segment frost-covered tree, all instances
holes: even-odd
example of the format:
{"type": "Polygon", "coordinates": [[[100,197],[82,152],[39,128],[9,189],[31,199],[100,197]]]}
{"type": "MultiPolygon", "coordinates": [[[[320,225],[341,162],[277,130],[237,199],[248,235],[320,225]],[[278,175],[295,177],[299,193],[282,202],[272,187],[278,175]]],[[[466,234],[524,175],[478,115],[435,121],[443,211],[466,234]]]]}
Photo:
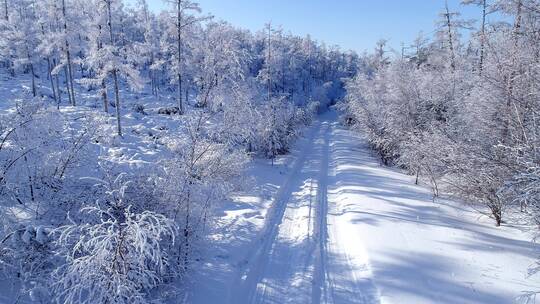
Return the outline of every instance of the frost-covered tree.
{"type": "Polygon", "coordinates": [[[536,75],[538,15],[540,5],[535,1],[464,1],[465,4],[481,5],[480,37],[471,37],[479,42],[466,49],[459,35],[461,29],[468,28],[470,23],[457,19],[458,15],[446,7],[441,17],[435,38],[431,43],[417,42],[416,55],[393,60],[386,67],[369,69],[372,73],[360,75],[348,84],[348,103],[344,107],[356,125],[367,131],[370,143],[378,150],[385,163],[394,163],[404,167],[417,176],[428,178],[436,193],[443,188],[467,198],[471,203],[479,203],[483,212],[493,218],[497,225],[503,224],[505,211],[517,205],[524,209],[526,205],[523,193],[529,193],[532,202],[535,194],[530,191],[538,161],[535,150],[538,145],[536,120],[538,101],[532,98],[539,91],[532,79],[536,75]],[[507,16],[492,25],[485,20],[486,15],[496,11],[507,16]]]}
{"type": "Polygon", "coordinates": [[[40,13],[39,15],[40,39],[39,49],[47,61],[47,66],[48,75],[51,79],[51,85],[54,95],[58,94],[60,96],[54,98],[61,98],[61,91],[59,85],[55,89],[52,80],[53,75],[58,80],[59,73],[63,70],[66,83],[66,91],[68,95],[69,104],[76,105],[74,81],[74,54],[80,52],[80,45],[76,42],[84,31],[84,27],[76,26],[77,22],[82,16],[82,12],[78,11],[79,3],[74,1],[58,0],[50,0],[48,1],[40,1],[36,5],[40,13]]]}
{"type": "Polygon", "coordinates": [[[162,215],[148,211],[136,212],[126,197],[130,182],[124,181],[125,175],[121,174],[110,181],[101,181],[100,185],[105,188],[105,199],[96,201],[96,205],[83,208],[81,212],[86,213],[84,223],[73,223],[57,228],[53,233],[59,235],[56,243],[65,259],[65,264],[54,272],[57,280],[53,287],[54,295],[59,302],[70,303],[148,303],[148,293],[162,282],[171,262],[166,249],[168,243],[174,243],[175,229],[174,222],[162,215]]]}
{"type": "Polygon", "coordinates": [[[207,227],[209,216],[215,204],[232,190],[241,185],[241,174],[247,159],[243,153],[211,140],[212,135],[205,123],[208,116],[201,111],[197,116],[193,117],[187,124],[186,135],[176,139],[171,139],[170,146],[175,155],[173,159],[168,162],[165,169],[167,173],[163,183],[168,186],[163,188],[164,195],[167,199],[170,216],[182,230],[177,247],[177,261],[184,270],[189,265],[192,248],[192,244],[196,237],[207,227]]]}
{"type": "Polygon", "coordinates": [[[38,94],[38,90],[36,81],[38,70],[39,55],[37,51],[37,47],[39,43],[39,32],[38,24],[32,21],[37,18],[37,13],[35,9],[35,2],[32,0],[20,0],[12,3],[12,13],[8,13],[6,18],[0,22],[0,56],[5,60],[12,63],[14,69],[18,69],[30,74],[31,78],[31,93],[35,98],[38,94]]]}
{"type": "Polygon", "coordinates": [[[157,95],[158,88],[159,70],[162,64],[159,35],[160,31],[157,17],[150,10],[146,1],[144,0],[139,0],[137,3],[137,9],[133,13],[135,30],[138,37],[134,37],[133,50],[133,55],[137,64],[142,70],[147,72],[151,88],[152,94],[157,95]]]}
{"type": "Polygon", "coordinates": [[[186,30],[200,22],[210,18],[205,16],[203,17],[193,15],[196,14],[200,14],[202,11],[198,3],[188,0],[165,0],[165,2],[169,3],[173,8],[168,17],[167,35],[168,39],[164,41],[168,46],[170,56],[169,59],[169,66],[170,72],[177,84],[177,103],[180,115],[184,113],[184,106],[182,97],[183,91],[182,87],[183,83],[183,69],[185,65],[184,60],[184,50],[186,37],[186,30]]]}
{"type": "Polygon", "coordinates": [[[203,34],[203,41],[201,41],[201,47],[196,50],[196,61],[200,63],[195,74],[195,82],[198,86],[198,96],[197,105],[200,107],[207,107],[211,101],[211,107],[214,108],[228,101],[223,100],[229,90],[238,83],[244,81],[247,74],[248,65],[250,62],[250,55],[246,49],[241,45],[242,41],[237,37],[241,34],[229,25],[225,23],[209,23],[203,34]]]}
{"type": "Polygon", "coordinates": [[[94,83],[102,86],[102,95],[106,105],[106,92],[105,81],[109,76],[112,78],[115,101],[114,105],[115,107],[117,123],[117,134],[122,137],[120,93],[120,79],[125,80],[129,87],[134,90],[140,90],[143,86],[143,81],[140,76],[138,70],[134,68],[133,63],[124,55],[126,48],[131,47],[124,43],[122,44],[117,42],[118,34],[115,30],[115,25],[118,25],[118,19],[114,19],[122,14],[123,7],[121,2],[110,0],[96,0],[95,5],[97,9],[93,20],[96,24],[90,28],[94,31],[92,36],[93,42],[92,44],[93,50],[86,59],[86,63],[95,73],[95,77],[87,80],[87,82],[94,83]]]}

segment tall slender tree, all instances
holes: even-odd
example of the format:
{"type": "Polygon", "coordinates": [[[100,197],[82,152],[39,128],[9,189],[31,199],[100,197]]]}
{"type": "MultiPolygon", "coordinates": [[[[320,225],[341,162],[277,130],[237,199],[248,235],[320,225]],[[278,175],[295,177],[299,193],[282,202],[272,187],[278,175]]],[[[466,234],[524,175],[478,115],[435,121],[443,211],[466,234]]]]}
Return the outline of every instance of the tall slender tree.
{"type": "Polygon", "coordinates": [[[65,0],[61,0],[61,4],[63,23],[65,52],[67,68],[67,81],[69,84],[69,88],[68,92],[71,105],[75,106],[76,104],[74,89],[73,80],[73,73],[72,69],[70,43],[68,37],[69,33],[67,24],[68,20],[65,0]]]}
{"type": "Polygon", "coordinates": [[[198,3],[187,0],[164,0],[174,6],[175,21],[174,24],[174,36],[176,49],[174,53],[175,61],[172,68],[175,70],[175,75],[177,86],[177,104],[179,109],[179,113],[183,114],[185,110],[182,97],[183,91],[183,67],[184,57],[183,53],[184,37],[184,31],[190,26],[202,21],[210,19],[210,16],[201,16],[197,17],[191,14],[201,13],[202,11],[198,3]]]}

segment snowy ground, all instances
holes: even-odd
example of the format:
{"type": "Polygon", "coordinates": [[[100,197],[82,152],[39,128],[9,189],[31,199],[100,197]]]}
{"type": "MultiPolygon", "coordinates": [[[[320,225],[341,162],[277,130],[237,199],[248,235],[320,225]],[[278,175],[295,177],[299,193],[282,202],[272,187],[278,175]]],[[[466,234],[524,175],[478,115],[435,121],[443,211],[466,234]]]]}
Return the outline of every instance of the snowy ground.
{"type": "MultiPolygon", "coordinates": [[[[538,256],[540,249],[530,242],[530,236],[516,227],[494,227],[493,221],[455,202],[440,200],[433,202],[429,189],[414,186],[412,178],[394,169],[382,167],[359,137],[339,126],[335,113],[327,113],[307,129],[290,155],[278,159],[274,166],[264,160],[254,160],[247,173],[254,176],[253,187],[220,207],[217,220],[218,229],[213,230],[206,256],[196,266],[185,290],[190,290],[185,302],[194,304],[219,303],[406,303],[510,303],[523,292],[540,289],[540,276],[527,278],[527,270],[538,256]]],[[[102,151],[100,156],[123,166],[128,170],[151,165],[164,151],[160,140],[175,133],[182,125],[175,116],[156,115],[157,108],[165,104],[173,105],[174,101],[159,100],[147,94],[138,99],[126,94],[125,110],[137,103],[144,104],[149,115],[124,114],[125,140],[102,151]]],[[[62,113],[68,117],[81,115],[86,111],[97,111],[89,101],[94,99],[81,93],[81,100],[89,107],[63,108],[62,113]]],[[[14,98],[19,95],[18,84],[5,80],[0,95],[14,98]]],[[[110,124],[114,126],[114,118],[109,116],[110,124]]]]}
{"type": "Polygon", "coordinates": [[[413,185],[412,178],[393,169],[382,167],[360,138],[339,126],[334,112],[324,115],[307,130],[291,155],[282,159],[274,166],[261,162],[252,164],[251,172],[255,178],[252,190],[238,196],[231,202],[223,206],[218,223],[219,229],[213,232],[213,247],[206,258],[202,259],[186,290],[191,290],[186,299],[188,303],[398,303],[512,303],[522,292],[540,289],[540,276],[527,278],[527,270],[538,256],[539,248],[530,242],[530,235],[514,227],[495,228],[492,221],[458,203],[442,200],[433,201],[429,189],[413,185]]]}

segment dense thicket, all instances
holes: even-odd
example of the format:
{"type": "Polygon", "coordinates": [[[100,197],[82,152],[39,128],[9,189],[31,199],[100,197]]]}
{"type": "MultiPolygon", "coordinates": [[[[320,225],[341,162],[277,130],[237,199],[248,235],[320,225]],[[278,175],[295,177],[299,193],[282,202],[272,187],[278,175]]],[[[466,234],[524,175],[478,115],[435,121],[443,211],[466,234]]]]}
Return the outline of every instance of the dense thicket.
{"type": "Polygon", "coordinates": [[[430,41],[421,35],[400,58],[392,59],[385,57],[383,42],[377,52],[368,58],[370,69],[368,75],[359,75],[347,85],[347,102],[344,106],[350,122],[367,130],[369,142],[379,153],[383,162],[403,166],[418,177],[428,179],[437,195],[440,184],[448,190],[484,207],[478,209],[492,216],[498,226],[502,223],[509,207],[537,213],[540,206],[540,160],[538,152],[540,145],[538,118],[540,107],[539,88],[540,62],[540,2],[533,0],[466,0],[463,5],[479,5],[481,14],[476,23],[461,20],[458,12],[452,12],[447,8],[441,13],[435,38],[430,41]],[[472,29],[470,40],[459,39],[464,29],[472,29]],[[492,22],[488,22],[486,16],[491,16],[492,22]]]}
{"type": "Polygon", "coordinates": [[[166,1],[170,9],[157,14],[149,10],[145,1],[138,1],[134,7],[126,7],[121,0],[2,0],[0,10],[0,73],[6,85],[18,82],[29,85],[26,92],[11,94],[18,90],[2,89],[0,128],[0,272],[7,281],[13,282],[10,295],[39,302],[84,303],[147,303],[154,297],[176,296],[166,285],[188,274],[195,242],[212,223],[212,207],[241,185],[243,168],[252,154],[272,158],[287,151],[300,126],[308,123],[313,114],[344,95],[343,79],[356,74],[358,57],[304,37],[297,37],[270,25],[258,33],[241,30],[203,14],[197,4],[187,0],[166,1]],[[159,108],[149,108],[143,101],[152,99],[159,108]],[[142,152],[152,161],[138,160],[142,152]]]}

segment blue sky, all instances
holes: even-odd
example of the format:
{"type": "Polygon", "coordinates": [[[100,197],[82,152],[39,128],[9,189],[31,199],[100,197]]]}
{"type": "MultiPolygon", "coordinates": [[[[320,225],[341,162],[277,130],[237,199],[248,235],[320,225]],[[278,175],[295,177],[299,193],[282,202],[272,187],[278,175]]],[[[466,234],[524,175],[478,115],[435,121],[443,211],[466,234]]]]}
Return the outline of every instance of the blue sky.
{"type": "MultiPolygon", "coordinates": [[[[283,29],[302,36],[309,34],[315,39],[331,44],[336,44],[345,49],[350,49],[360,52],[367,50],[372,50],[376,42],[382,38],[389,40],[389,46],[399,49],[401,42],[408,44],[416,37],[419,31],[429,34],[434,30],[434,22],[444,5],[444,0],[198,0],[205,13],[210,13],[218,19],[223,19],[238,27],[245,28],[255,31],[260,29],[269,21],[276,25],[281,25],[283,29]]],[[[459,4],[461,0],[447,0],[451,9],[459,9],[462,13],[462,17],[468,19],[477,18],[480,11],[473,7],[464,7],[459,4]]],[[[147,0],[151,8],[156,11],[166,7],[162,0],[147,0]]]]}

